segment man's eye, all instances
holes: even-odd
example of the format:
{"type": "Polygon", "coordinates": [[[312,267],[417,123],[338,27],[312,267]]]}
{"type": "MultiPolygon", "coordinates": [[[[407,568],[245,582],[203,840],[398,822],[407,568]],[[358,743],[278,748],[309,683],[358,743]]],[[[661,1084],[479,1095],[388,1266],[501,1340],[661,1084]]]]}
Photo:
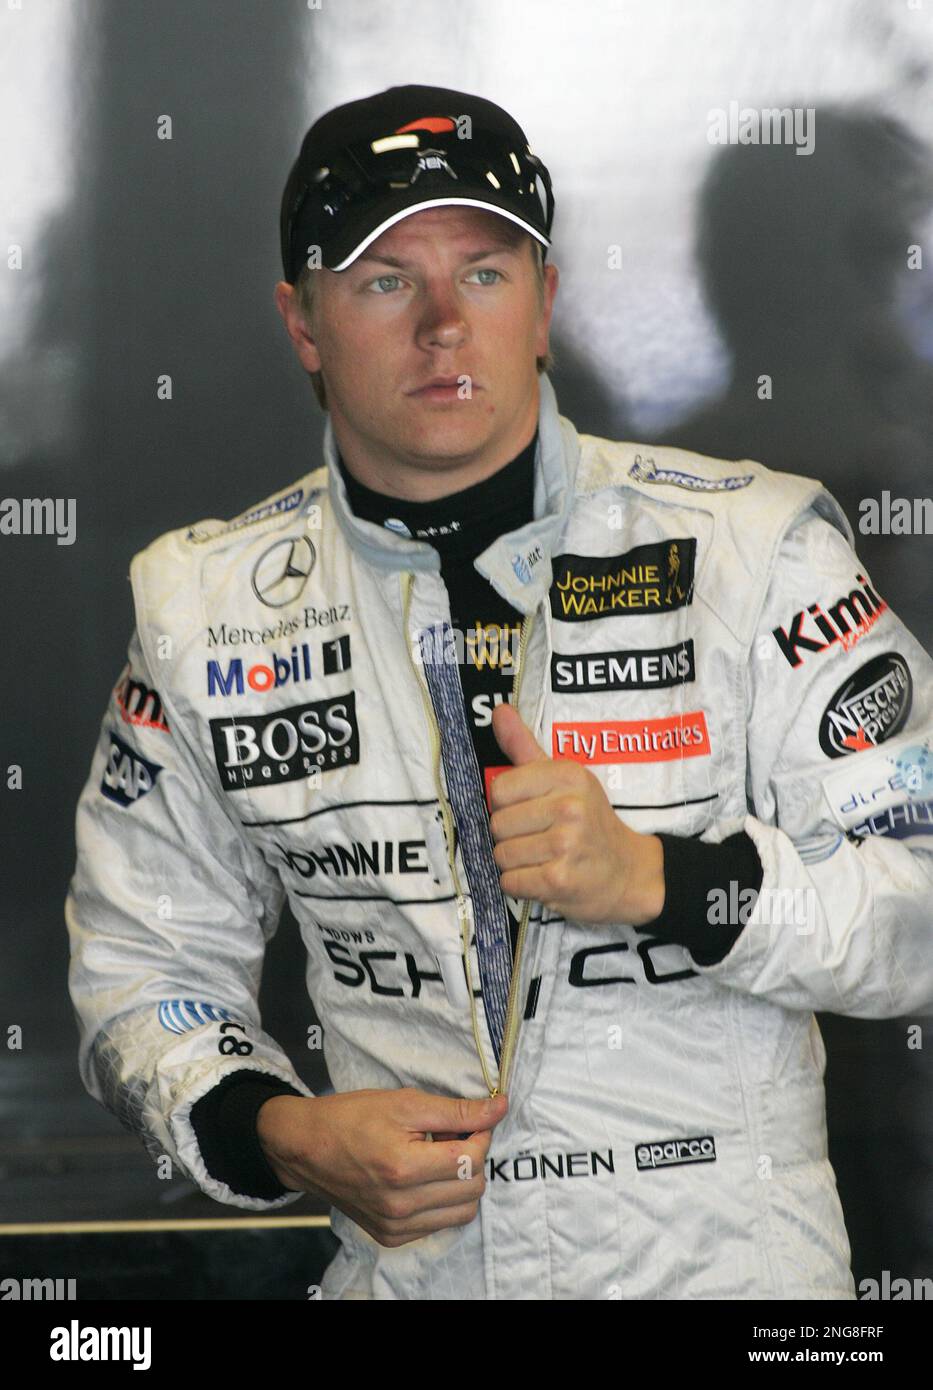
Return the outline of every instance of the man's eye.
{"type": "MultiPolygon", "coordinates": [[[[470,273],[477,275],[485,275],[503,278],[501,272],[490,267],[481,267],[470,273]]],[[[488,285],[494,284],[496,280],[485,280],[481,283],[488,285]]]]}
{"type": "Polygon", "coordinates": [[[396,287],[392,283],[386,285],[386,282],[400,282],[399,275],[387,274],[379,277],[371,283],[370,288],[380,294],[389,292],[396,287]]]}

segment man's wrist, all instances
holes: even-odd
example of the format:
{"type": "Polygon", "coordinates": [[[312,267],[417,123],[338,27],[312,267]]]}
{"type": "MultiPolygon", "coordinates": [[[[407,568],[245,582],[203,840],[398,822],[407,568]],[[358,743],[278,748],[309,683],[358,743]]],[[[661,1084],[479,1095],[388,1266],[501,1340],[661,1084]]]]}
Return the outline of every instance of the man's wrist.
{"type": "Polygon", "coordinates": [[[624,850],[629,866],[621,875],[624,886],[624,904],[614,916],[614,920],[624,921],[636,927],[655,919],[662,913],[666,895],[663,843],[657,835],[634,832],[625,826],[627,833],[624,850]]]}
{"type": "Polygon", "coordinates": [[[281,1138],[283,1124],[290,1122],[285,1108],[297,1101],[306,1101],[312,1098],[280,1094],[272,1096],[261,1105],[256,1115],[255,1126],[256,1138],[266,1163],[283,1186],[293,1191],[304,1190],[297,1179],[297,1175],[291,1169],[282,1147],[281,1138]]]}

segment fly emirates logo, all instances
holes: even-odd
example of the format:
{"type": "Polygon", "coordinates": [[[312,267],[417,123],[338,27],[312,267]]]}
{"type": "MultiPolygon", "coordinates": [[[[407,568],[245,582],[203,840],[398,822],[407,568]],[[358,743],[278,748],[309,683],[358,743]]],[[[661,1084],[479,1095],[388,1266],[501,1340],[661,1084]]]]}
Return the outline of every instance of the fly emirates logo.
{"type": "Polygon", "coordinates": [[[705,715],[702,710],[646,721],[624,721],[557,723],[552,725],[552,757],[588,763],[625,763],[656,762],[709,755],[711,750],[705,715]]]}

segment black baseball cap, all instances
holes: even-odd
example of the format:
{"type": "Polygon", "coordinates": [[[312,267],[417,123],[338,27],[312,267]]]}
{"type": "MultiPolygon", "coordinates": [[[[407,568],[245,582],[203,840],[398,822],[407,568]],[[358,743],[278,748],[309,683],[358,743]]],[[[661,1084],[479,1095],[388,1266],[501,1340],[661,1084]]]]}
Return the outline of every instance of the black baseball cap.
{"type": "Polygon", "coordinates": [[[486,209],[517,223],[548,249],[555,205],[548,170],[532,152],[522,128],[503,108],[481,97],[449,89],[408,84],[345,104],[326,112],[309,128],[284,189],[280,218],[281,251],[286,282],[294,284],[313,247],[320,247],[321,264],[334,271],[344,270],[389,226],[425,208],[460,203],[486,209]]]}

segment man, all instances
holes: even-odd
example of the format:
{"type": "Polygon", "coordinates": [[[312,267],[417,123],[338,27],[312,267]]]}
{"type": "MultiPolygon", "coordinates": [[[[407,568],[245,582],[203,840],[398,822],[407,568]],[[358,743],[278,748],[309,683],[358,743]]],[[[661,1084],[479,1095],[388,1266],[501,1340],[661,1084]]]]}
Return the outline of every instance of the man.
{"type": "Polygon", "coordinates": [[[284,192],[278,311],[329,415],[322,465],[229,523],[210,522],[164,535],[132,561],[137,627],[78,811],[78,864],[67,905],[84,1085],[215,1199],[259,1211],[285,1205],[303,1190],[328,1196],[341,1249],[324,1279],[329,1298],[852,1298],[849,1248],[826,1146],[822,1044],[813,1009],[877,1018],[922,1011],[933,999],[933,876],[929,856],[933,690],[930,660],[860,570],[844,515],[818,483],[761,467],[582,436],[560,414],[544,367],[558,272],[544,261],[554,211],[549,179],[514,120],[494,104],[460,92],[406,86],[336,109],[310,129],[284,192]],[[302,931],[334,1095],[312,1096],[259,1019],[256,998],[265,943],[287,897],[302,931]]]}

